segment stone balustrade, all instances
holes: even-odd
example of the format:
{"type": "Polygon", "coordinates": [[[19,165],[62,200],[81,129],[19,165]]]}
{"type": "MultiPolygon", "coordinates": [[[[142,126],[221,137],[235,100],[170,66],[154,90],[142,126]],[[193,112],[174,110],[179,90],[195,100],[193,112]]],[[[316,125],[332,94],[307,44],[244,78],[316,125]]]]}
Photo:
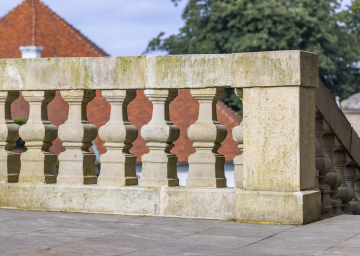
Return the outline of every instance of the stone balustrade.
{"type": "Polygon", "coordinates": [[[298,51],[280,51],[235,54],[85,58],[21,59],[0,60],[0,125],[2,132],[0,138],[0,207],[46,210],[209,218],[288,224],[304,224],[318,220],[321,214],[360,213],[360,140],[319,79],[317,54],[298,51]],[[169,104],[176,98],[178,89],[190,88],[192,96],[199,102],[199,119],[187,130],[196,152],[189,157],[189,170],[186,186],[180,186],[177,174],[177,156],[170,152],[179,136],[179,128],[170,121],[169,104]],[[233,136],[243,154],[234,158],[234,173],[235,187],[227,187],[224,172],[224,156],[217,152],[228,132],[217,120],[215,104],[221,99],[225,89],[231,86],[243,103],[243,122],[233,130],[233,136]],[[152,120],[139,131],[128,121],[127,106],[135,98],[137,89],[145,89],[145,94],[153,104],[152,120]],[[110,121],[98,130],[87,119],[86,105],[95,97],[95,90],[102,90],[102,94],[111,106],[110,121]],[[61,96],[69,105],[68,120],[58,129],[47,120],[47,106],[54,97],[56,90],[60,90],[61,96]],[[30,105],[29,122],[20,128],[11,120],[10,105],[19,95],[20,90],[30,105]],[[136,157],[129,151],[138,135],[146,141],[150,152],[142,156],[142,173],[139,179],[135,171],[136,157]],[[108,152],[101,156],[102,167],[98,178],[95,172],[95,155],[88,150],[98,132],[108,152]],[[59,172],[55,170],[56,156],[49,149],[57,134],[66,149],[59,157],[59,172]],[[11,150],[20,134],[29,150],[21,155],[11,150]]]}

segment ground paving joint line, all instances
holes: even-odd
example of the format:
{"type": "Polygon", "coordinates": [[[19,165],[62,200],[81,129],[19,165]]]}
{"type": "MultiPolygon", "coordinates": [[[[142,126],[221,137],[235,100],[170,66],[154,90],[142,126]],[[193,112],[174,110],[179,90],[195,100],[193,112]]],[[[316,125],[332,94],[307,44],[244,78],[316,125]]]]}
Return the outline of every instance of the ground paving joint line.
{"type": "Polygon", "coordinates": [[[231,250],[232,251],[228,251],[227,253],[238,250],[238,249],[247,247],[260,242],[265,241],[265,240],[270,238],[281,233],[288,231],[297,227],[298,226],[293,226],[295,227],[292,227],[288,229],[283,230],[274,234],[270,235],[255,242],[242,246],[239,247],[231,250]]]}
{"type": "MultiPolygon", "coordinates": [[[[318,253],[312,255],[317,255],[323,252],[325,252],[335,247],[340,244],[349,240],[359,235],[360,235],[360,233],[356,233],[358,234],[352,236],[347,239],[343,240],[332,246],[331,246],[328,248],[318,253]]],[[[350,253],[349,255],[351,255],[350,253]]]]}

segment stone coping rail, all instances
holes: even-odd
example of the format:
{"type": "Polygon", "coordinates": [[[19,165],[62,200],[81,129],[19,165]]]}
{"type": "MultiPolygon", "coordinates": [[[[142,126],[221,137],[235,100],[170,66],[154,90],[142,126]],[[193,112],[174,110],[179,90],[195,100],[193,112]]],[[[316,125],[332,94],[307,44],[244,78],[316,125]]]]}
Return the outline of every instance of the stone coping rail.
{"type": "Polygon", "coordinates": [[[243,87],[244,83],[250,86],[255,86],[244,81],[250,81],[258,87],[258,82],[266,82],[261,86],[275,86],[284,84],[305,86],[316,83],[318,74],[311,69],[312,66],[304,65],[307,56],[312,56],[312,54],[300,51],[282,51],[278,52],[250,53],[251,58],[246,58],[247,54],[227,54],[150,56],[85,58],[53,58],[31,59],[0,59],[0,90],[68,90],[99,89],[103,90],[116,89],[163,89],[229,87],[243,87]],[[258,60],[257,54],[261,58],[267,55],[271,55],[269,59],[276,60],[269,69],[264,70],[261,66],[269,63],[246,62],[250,59],[258,60]],[[246,76],[250,73],[248,69],[256,69],[256,76],[252,78],[246,76]],[[277,73],[278,77],[273,76],[279,68],[286,69],[286,73],[277,73]],[[302,64],[306,70],[300,73],[302,64]]]}
{"type": "Polygon", "coordinates": [[[330,129],[333,131],[337,138],[345,148],[348,153],[353,160],[360,167],[360,139],[358,135],[342,111],[338,106],[329,92],[321,80],[319,86],[316,90],[316,106],[318,110],[321,114],[325,120],[330,129]]]}
{"type": "Polygon", "coordinates": [[[47,210],[228,219],[244,221],[289,224],[305,224],[318,220],[321,214],[359,213],[358,194],[359,139],[335,103],[319,80],[318,58],[316,54],[299,51],[266,52],[213,55],[148,56],[128,57],[29,59],[12,59],[0,60],[0,163],[0,207],[47,210]],[[176,97],[179,89],[190,88],[192,96],[199,102],[199,118],[187,131],[196,152],[189,157],[189,172],[185,187],[180,186],[177,174],[177,156],[170,152],[179,136],[179,128],[170,121],[169,105],[176,97]],[[243,102],[244,115],[242,123],[233,129],[233,137],[243,153],[234,158],[234,188],[227,188],[224,172],[225,158],[218,151],[227,133],[226,128],[217,121],[216,104],[230,86],[243,102]],[[153,104],[152,120],[139,130],[128,121],[127,106],[136,96],[136,89],[145,89],[145,94],[153,104]],[[94,98],[98,88],[111,107],[110,120],[98,130],[87,119],[86,105],[94,98]],[[54,99],[56,89],[69,105],[68,120],[58,128],[48,122],[47,105],[54,99]],[[17,99],[20,91],[30,106],[28,122],[20,127],[11,120],[11,103],[17,99]],[[135,173],[136,156],[129,152],[137,136],[142,136],[150,152],[142,156],[142,168],[141,179],[135,173]],[[101,156],[101,170],[98,178],[95,172],[95,155],[88,150],[98,133],[108,151],[101,156]],[[57,157],[49,149],[57,136],[67,150],[58,155],[59,169],[57,174],[56,165],[57,157]],[[20,155],[12,150],[19,136],[25,141],[28,150],[20,155]]]}
{"type": "Polygon", "coordinates": [[[326,88],[324,84],[320,81],[319,86],[316,90],[316,103],[317,113],[316,122],[317,158],[317,165],[319,188],[322,194],[321,200],[322,214],[333,213],[337,214],[346,213],[360,214],[360,188],[359,190],[360,174],[359,168],[360,160],[360,138],[351,125],[326,88]]]}

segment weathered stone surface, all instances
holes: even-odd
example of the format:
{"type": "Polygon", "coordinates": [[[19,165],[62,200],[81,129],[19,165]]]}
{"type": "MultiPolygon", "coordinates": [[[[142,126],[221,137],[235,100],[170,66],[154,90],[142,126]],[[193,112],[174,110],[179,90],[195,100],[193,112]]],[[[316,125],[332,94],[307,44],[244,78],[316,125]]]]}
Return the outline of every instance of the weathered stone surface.
{"type": "Polygon", "coordinates": [[[360,154],[357,153],[360,152],[360,147],[358,143],[360,141],[359,137],[356,133],[352,128],[350,123],[344,114],[333,99],[333,98],[323,83],[320,80],[319,86],[316,90],[316,106],[319,111],[322,115],[331,129],[350,155],[354,160],[359,167],[360,165],[360,154]]]}
{"type": "Polygon", "coordinates": [[[64,124],[60,125],[58,133],[61,141],[63,141],[63,146],[67,149],[59,155],[59,174],[57,180],[59,184],[97,184],[97,178],[95,170],[95,164],[96,158],[94,154],[89,151],[89,147],[92,145],[92,141],[97,137],[97,130],[95,125],[90,124],[87,118],[86,106],[95,96],[95,90],[83,90],[81,91],[71,90],[69,91],[61,91],[61,95],[69,105],[69,113],[67,121],[64,124]]]}
{"type": "Polygon", "coordinates": [[[132,186],[116,187],[92,185],[66,185],[44,184],[0,184],[0,207],[7,207],[31,210],[45,210],[120,214],[189,217],[223,219],[237,219],[243,221],[272,222],[284,224],[305,224],[318,220],[320,212],[320,191],[285,192],[257,191],[248,191],[232,188],[197,188],[175,187],[164,187],[160,189],[132,186]]]}
{"type": "Polygon", "coordinates": [[[231,73],[232,77],[231,86],[236,88],[259,87],[286,86],[295,86],[318,87],[319,76],[318,63],[318,56],[312,53],[300,51],[271,51],[269,52],[258,52],[233,54],[232,67],[231,73]]]}
{"type": "Polygon", "coordinates": [[[236,138],[244,147],[242,184],[238,185],[235,206],[236,218],[245,221],[270,222],[302,224],[314,221],[319,218],[321,209],[320,199],[321,193],[316,189],[317,183],[317,173],[315,165],[315,89],[318,85],[318,58],[316,54],[299,51],[280,51],[276,52],[269,52],[234,54],[232,65],[232,87],[243,89],[243,134],[235,129],[236,138]]]}
{"type": "Polygon", "coordinates": [[[160,214],[164,216],[190,216],[200,218],[211,218],[230,219],[234,217],[235,213],[235,188],[220,188],[216,189],[212,188],[201,188],[171,187],[163,187],[160,192],[160,199],[161,203],[160,214]]]}
{"type": "Polygon", "coordinates": [[[116,187],[92,185],[82,185],[24,184],[2,184],[0,187],[0,207],[7,207],[32,210],[46,210],[78,212],[147,215],[212,218],[219,219],[229,219],[234,218],[234,211],[235,189],[231,188],[218,189],[212,188],[196,188],[174,187],[164,187],[160,189],[135,186],[116,187]]]}
{"type": "Polygon", "coordinates": [[[52,145],[52,141],[56,139],[57,135],[57,127],[51,124],[48,119],[47,108],[48,104],[55,98],[55,90],[49,90],[47,91],[24,91],[23,94],[24,98],[29,102],[30,108],[29,118],[26,124],[20,127],[19,133],[22,139],[23,139],[28,150],[21,154],[21,168],[19,180],[20,183],[56,183],[56,166],[57,156],[49,150],[52,145]]]}
{"type": "Polygon", "coordinates": [[[317,55],[300,51],[277,51],[273,52],[231,54],[199,55],[155,56],[120,57],[86,58],[5,59],[0,61],[0,89],[9,90],[84,89],[123,89],[186,88],[204,88],[212,86],[219,87],[229,86],[238,87],[248,87],[261,85],[265,86],[296,85],[317,87],[318,73],[317,55]]]}
{"type": "MultiPolygon", "coordinates": [[[[243,119],[239,126],[234,127],[232,133],[234,141],[238,143],[238,147],[242,152],[242,154],[235,157],[233,161],[234,165],[234,179],[235,187],[238,188],[243,188],[243,167],[244,149],[243,138],[244,140],[243,127],[243,119]]],[[[238,96],[241,101],[243,100],[243,90],[241,89],[236,88],[234,93],[238,96]]]]}
{"type": "Polygon", "coordinates": [[[313,88],[295,87],[272,87],[267,89],[259,88],[245,88],[243,104],[244,106],[244,152],[246,152],[244,159],[244,188],[254,190],[295,191],[314,188],[316,184],[315,151],[315,97],[313,88]]]}
{"type": "Polygon", "coordinates": [[[131,88],[143,87],[145,84],[144,70],[146,69],[146,56],[140,56],[138,57],[113,57],[91,58],[53,58],[31,59],[5,59],[0,61],[0,89],[36,90],[57,89],[116,89],[117,86],[125,85],[131,88]]]}
{"type": "Polygon", "coordinates": [[[137,186],[121,187],[117,187],[90,185],[65,185],[47,184],[43,185],[23,184],[2,184],[0,187],[0,207],[7,207],[31,210],[47,210],[77,212],[108,213],[147,215],[159,215],[159,202],[160,194],[159,190],[142,188],[137,186]]]}
{"type": "MultiPolygon", "coordinates": [[[[316,120],[316,167],[317,171],[318,187],[321,192],[321,214],[327,214],[332,212],[332,209],[330,195],[331,189],[329,185],[325,183],[325,180],[329,171],[333,168],[332,161],[329,157],[324,155],[322,144],[323,146],[323,138],[324,134],[331,132],[330,129],[325,121],[319,113],[317,113],[316,120]]],[[[332,151],[332,150],[324,145],[324,149],[328,151],[332,151]]],[[[331,153],[329,152],[326,154],[328,155],[331,153]]]]}
{"type": "MultiPolygon", "coordinates": [[[[34,91],[55,89],[60,89],[63,97],[69,104],[69,119],[59,128],[59,136],[67,150],[60,155],[59,185],[48,185],[4,184],[0,186],[1,207],[2,202],[9,207],[116,213],[161,215],[209,218],[237,218],[241,220],[302,224],[317,220],[321,211],[317,177],[321,177],[324,187],[333,189],[325,192],[333,196],[339,191],[339,199],[330,201],[332,207],[344,211],[352,206],[349,202],[355,188],[347,183],[354,176],[352,171],[346,183],[340,181],[346,166],[353,157],[356,165],[360,149],[360,139],[355,135],[355,131],[342,123],[344,118],[332,104],[332,100],[321,86],[317,89],[318,111],[343,145],[338,151],[347,152],[350,156],[334,165],[337,169],[328,170],[324,158],[329,157],[319,143],[315,148],[315,88],[319,85],[317,55],[299,51],[282,51],[225,55],[142,56],[138,57],[95,58],[50,59],[32,60],[0,60],[0,89],[34,91]],[[234,129],[234,138],[245,153],[234,160],[236,167],[236,189],[215,189],[226,186],[223,167],[224,158],[216,152],[224,138],[224,129],[216,120],[215,104],[219,100],[224,89],[230,85],[236,89],[239,95],[243,94],[244,118],[242,125],[234,129]],[[169,152],[180,132],[170,121],[169,104],[176,96],[177,88],[191,88],[193,96],[199,101],[199,117],[197,122],[189,128],[188,134],[197,152],[189,157],[190,168],[187,187],[167,187],[178,185],[176,169],[177,157],[169,152]],[[153,119],[141,129],[141,134],[151,152],[143,156],[143,170],[140,185],[148,187],[114,187],[137,184],[133,182],[126,183],[127,176],[135,182],[134,157],[127,153],[133,140],[126,117],[126,90],[146,89],[145,93],[153,103],[153,119]],[[84,185],[97,183],[94,168],[95,157],[88,149],[92,140],[96,137],[96,128],[88,122],[86,115],[86,105],[94,96],[94,89],[103,89],[117,115],[102,129],[101,136],[107,144],[109,154],[104,159],[104,186],[84,185]],[[6,196],[13,199],[18,196],[21,202],[11,202],[6,196]],[[146,199],[146,210],[143,214],[141,203],[146,199]],[[314,165],[318,159],[318,174],[314,165]],[[115,129],[123,129],[117,135],[115,129]],[[326,181],[330,176],[329,187],[326,181]],[[121,178],[116,177],[117,170],[121,178]],[[126,211],[120,207],[129,207],[126,211]],[[126,174],[131,168],[131,175],[126,174]]],[[[46,140],[36,137],[38,143],[46,140]]]]}
{"type": "Polygon", "coordinates": [[[146,145],[149,148],[150,152],[142,156],[142,175],[140,181],[140,185],[150,187],[175,186],[179,186],[179,180],[177,176],[177,156],[169,152],[174,146],[173,142],[177,140],[180,134],[179,128],[170,121],[169,107],[170,103],[177,95],[177,89],[172,90],[145,90],[145,94],[153,104],[153,109],[152,118],[149,123],[141,128],[141,137],[147,142],[146,145]]]}
{"type": "Polygon", "coordinates": [[[206,89],[192,89],[191,93],[194,98],[198,100],[199,104],[199,111],[198,120],[188,128],[188,133],[189,139],[193,142],[193,146],[196,151],[194,154],[190,155],[188,160],[189,164],[189,172],[186,184],[189,187],[226,187],[226,180],[224,172],[225,157],[217,152],[221,145],[220,143],[225,139],[227,133],[226,128],[217,121],[216,104],[222,97],[224,93],[224,88],[208,88],[206,89]]]}
{"type": "Polygon", "coordinates": [[[322,150],[325,156],[329,158],[332,162],[331,167],[324,180],[324,183],[331,187],[329,192],[331,197],[330,200],[332,208],[332,213],[341,214],[341,204],[342,206],[341,200],[337,198],[336,194],[337,192],[337,188],[341,185],[342,181],[342,176],[341,172],[337,172],[333,166],[334,156],[335,152],[341,148],[341,144],[334,134],[325,134],[322,139],[321,144],[322,150]]]}
{"type": "Polygon", "coordinates": [[[344,179],[347,185],[352,188],[354,192],[352,196],[353,196],[352,200],[349,202],[349,206],[348,208],[349,212],[350,212],[355,215],[359,215],[360,213],[360,202],[359,198],[360,186],[360,173],[359,168],[355,165],[351,165],[344,168],[344,179]]]}
{"type": "Polygon", "coordinates": [[[216,54],[210,55],[197,54],[195,55],[178,55],[156,56],[146,56],[146,60],[147,70],[146,69],[147,81],[146,88],[200,88],[218,86],[230,86],[231,56],[230,54],[216,54]]]}
{"type": "Polygon", "coordinates": [[[102,96],[108,101],[111,107],[110,119],[106,125],[99,128],[99,137],[104,141],[107,152],[100,157],[101,167],[101,172],[98,181],[99,185],[117,186],[134,185],[138,184],[138,179],[136,175],[135,162],[136,164],[136,155],[131,154],[129,151],[132,147],[132,143],[137,138],[138,132],[137,128],[128,122],[127,108],[128,104],[136,97],[136,90],[108,90],[102,92],[102,96]]]}
{"type": "Polygon", "coordinates": [[[312,190],[293,192],[267,191],[252,191],[240,189],[236,191],[235,208],[235,218],[241,221],[250,221],[271,223],[292,224],[307,224],[319,220],[321,211],[320,199],[321,195],[320,191],[316,190],[312,190]]]}
{"type": "Polygon", "coordinates": [[[344,173],[346,166],[350,164],[351,160],[349,156],[346,151],[338,150],[340,151],[335,152],[332,161],[333,159],[333,166],[335,170],[339,175],[340,178],[341,176],[341,182],[340,180],[341,186],[337,187],[335,193],[337,198],[341,200],[341,209],[342,213],[348,213],[349,203],[352,199],[354,194],[354,191],[352,187],[347,185],[346,182],[344,173]]]}
{"type": "Polygon", "coordinates": [[[0,90],[40,90],[59,89],[63,90],[84,89],[147,89],[162,88],[166,89],[177,88],[203,88],[211,86],[230,86],[231,54],[217,55],[193,55],[159,56],[115,57],[89,58],[64,58],[20,59],[8,59],[0,60],[0,90]]]}
{"type": "Polygon", "coordinates": [[[18,182],[20,169],[20,154],[12,151],[13,147],[14,147],[19,136],[18,129],[19,131],[19,125],[15,124],[12,119],[11,114],[11,106],[12,102],[16,100],[19,96],[19,91],[1,91],[0,94],[0,183],[14,182],[18,182]]]}

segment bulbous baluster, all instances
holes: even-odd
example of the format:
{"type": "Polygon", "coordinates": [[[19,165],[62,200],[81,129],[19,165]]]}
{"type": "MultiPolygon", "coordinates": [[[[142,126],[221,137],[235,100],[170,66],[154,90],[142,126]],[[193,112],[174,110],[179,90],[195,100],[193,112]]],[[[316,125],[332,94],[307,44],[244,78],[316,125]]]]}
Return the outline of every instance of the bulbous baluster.
{"type": "MultiPolygon", "coordinates": [[[[337,190],[337,189],[342,183],[342,177],[341,173],[339,173],[334,169],[333,165],[330,169],[330,171],[326,174],[326,178],[324,180],[324,184],[326,184],[330,186],[331,192],[330,190],[330,194],[331,200],[330,198],[332,208],[334,214],[341,214],[342,212],[341,208],[342,204],[341,200],[336,196],[337,190]]],[[[335,135],[331,134],[325,134],[322,138],[321,143],[322,151],[324,155],[330,159],[334,165],[333,159],[335,151],[341,147],[341,143],[338,140],[335,135]]]]}
{"type": "Polygon", "coordinates": [[[324,214],[332,213],[332,208],[330,199],[330,195],[331,189],[329,185],[325,183],[326,176],[332,167],[332,160],[327,157],[323,154],[321,143],[322,144],[323,135],[328,132],[330,132],[330,129],[322,117],[318,115],[316,119],[316,167],[318,174],[318,186],[321,193],[321,213],[324,214]]]}
{"type": "Polygon", "coordinates": [[[19,125],[18,125],[12,121],[11,112],[11,105],[19,96],[19,91],[1,91],[0,94],[0,159],[0,183],[7,183],[18,182],[20,169],[20,154],[12,151],[19,137],[19,125]]]}
{"type": "Polygon", "coordinates": [[[193,141],[193,146],[196,150],[195,154],[190,155],[188,160],[189,164],[189,172],[186,185],[189,187],[226,187],[226,180],[224,170],[225,157],[217,152],[221,145],[220,143],[224,140],[227,134],[227,129],[217,121],[216,104],[220,100],[224,93],[224,88],[209,88],[205,89],[192,89],[191,93],[194,98],[198,100],[199,104],[199,113],[198,120],[188,128],[188,135],[191,141],[193,141]]]}
{"type": "Polygon", "coordinates": [[[47,106],[55,97],[55,90],[50,90],[48,91],[24,91],[23,94],[25,100],[29,102],[30,107],[29,118],[26,124],[20,127],[19,133],[21,138],[23,139],[28,150],[21,155],[21,169],[19,183],[36,183],[40,184],[45,183],[56,183],[57,174],[56,171],[56,166],[57,156],[49,150],[57,136],[57,127],[51,124],[48,118],[47,106]]]}
{"type": "Polygon", "coordinates": [[[57,181],[60,184],[96,184],[97,180],[95,169],[95,164],[96,158],[94,154],[89,151],[89,147],[92,145],[92,141],[97,137],[97,128],[88,121],[87,116],[86,106],[95,96],[95,90],[71,90],[67,91],[61,91],[61,96],[69,105],[69,113],[67,121],[58,128],[59,140],[63,141],[63,145],[67,150],[59,155],[60,166],[59,164],[59,173],[57,181]]]}
{"type": "Polygon", "coordinates": [[[353,199],[349,202],[349,212],[353,213],[355,215],[359,215],[360,213],[360,171],[356,164],[352,162],[352,164],[346,167],[344,171],[345,179],[346,182],[348,186],[352,188],[354,191],[353,199]]]}
{"type": "Polygon", "coordinates": [[[104,141],[107,152],[100,157],[101,161],[101,171],[98,180],[98,185],[117,186],[135,185],[138,184],[138,180],[135,167],[137,157],[129,152],[132,147],[132,143],[137,138],[138,132],[136,127],[130,124],[128,120],[127,109],[128,104],[136,97],[136,90],[102,90],[102,95],[109,103],[111,107],[110,119],[106,125],[102,126],[99,130],[99,136],[104,141]]]}
{"type": "Polygon", "coordinates": [[[343,213],[345,213],[349,212],[349,203],[352,199],[354,195],[354,189],[349,186],[346,183],[344,171],[346,166],[350,163],[351,160],[349,156],[346,151],[336,151],[334,155],[333,160],[333,164],[334,168],[341,176],[341,185],[337,188],[336,197],[340,199],[342,204],[341,205],[341,209],[343,213]]]}
{"type": "Polygon", "coordinates": [[[159,187],[164,186],[179,186],[179,180],[177,176],[177,156],[169,152],[174,146],[173,142],[177,140],[180,134],[180,129],[170,121],[169,108],[170,103],[177,95],[177,89],[172,89],[170,90],[145,90],[145,94],[153,104],[153,112],[151,121],[146,125],[141,128],[141,136],[147,142],[146,146],[149,148],[150,152],[142,156],[142,172],[140,182],[141,186],[159,187]]]}

